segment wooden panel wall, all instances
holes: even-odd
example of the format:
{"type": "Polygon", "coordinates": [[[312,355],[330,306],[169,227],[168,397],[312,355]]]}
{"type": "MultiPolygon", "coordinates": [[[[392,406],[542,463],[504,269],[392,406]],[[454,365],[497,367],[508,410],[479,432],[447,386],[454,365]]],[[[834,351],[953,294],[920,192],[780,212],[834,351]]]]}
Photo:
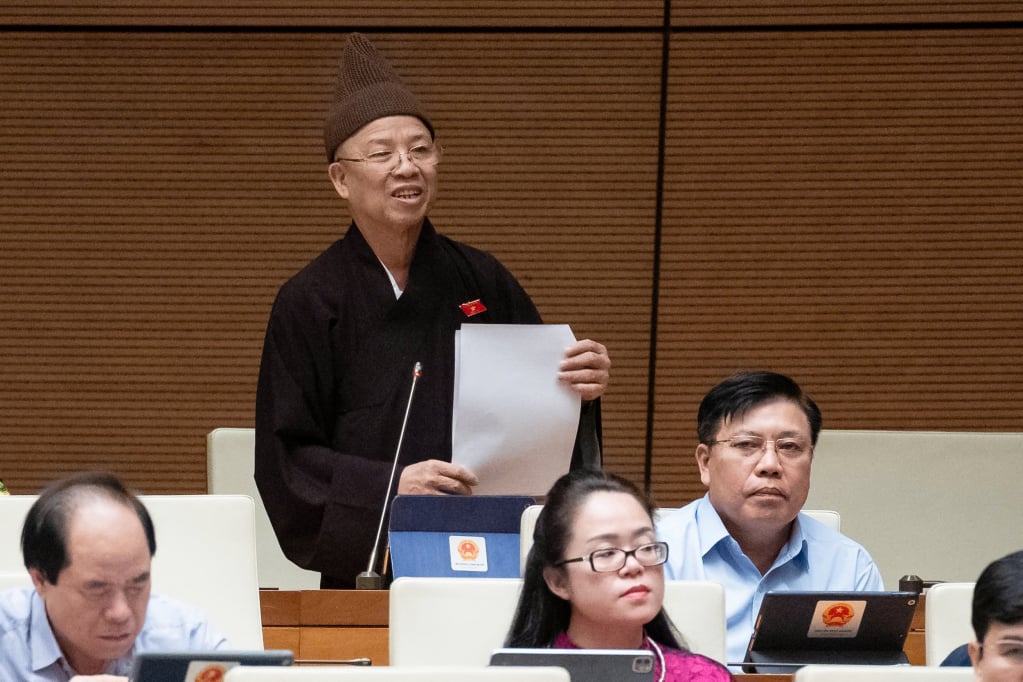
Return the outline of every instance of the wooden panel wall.
{"type": "Polygon", "coordinates": [[[925,24],[954,24],[1020,21],[1023,17],[1023,9],[1018,2],[955,0],[888,0],[881,2],[846,0],[732,0],[725,2],[714,0],[689,0],[671,3],[672,23],[677,26],[724,27],[757,26],[762,27],[801,26],[837,27],[841,25],[860,27],[895,27],[902,31],[923,28],[925,24]]]}
{"type": "Polygon", "coordinates": [[[417,0],[414,4],[404,0],[347,0],[342,4],[332,0],[250,0],[242,4],[231,0],[150,0],[140,3],[129,0],[109,0],[85,4],[71,0],[52,2],[41,0],[10,0],[0,11],[0,23],[19,25],[107,26],[125,24],[138,27],[165,26],[199,28],[230,26],[237,27],[296,28],[306,30],[386,27],[415,33],[425,28],[502,28],[516,30],[542,28],[600,28],[647,27],[660,25],[665,11],[663,2],[656,0],[586,0],[582,2],[561,3],[530,0],[417,0]]]}
{"type": "Polygon", "coordinates": [[[696,401],[711,384],[738,366],[766,366],[792,373],[821,399],[828,427],[1022,430],[1019,310],[1023,309],[1020,130],[1023,17],[1017,6],[993,3],[889,3],[883,17],[870,5],[835,0],[807,13],[803,4],[588,2],[570,4],[434,2],[409,15],[406,2],[245,4],[165,0],[155,3],[7,3],[0,11],[0,475],[15,492],[33,492],[56,473],[85,467],[113,469],[150,493],[205,491],[205,433],[217,426],[249,426],[265,315],[279,283],[338,236],[348,219],[326,180],[320,128],[345,32],[363,26],[427,103],[447,152],[434,219],[449,235],[492,251],[518,275],[546,317],[608,344],[614,361],[613,383],[604,405],[609,467],[651,485],[662,504],[679,504],[701,491],[690,466],[696,401]]]}
{"type": "Polygon", "coordinates": [[[1023,265],[1023,34],[1018,30],[888,30],[865,32],[821,31],[683,35],[673,38],[665,183],[653,481],[663,504],[682,502],[702,494],[693,460],[695,433],[684,433],[681,446],[673,438],[678,419],[694,425],[697,405],[706,388],[737,367],[771,367],[795,377],[819,399],[827,428],[1013,431],[1021,428],[1023,265]]]}
{"type": "MultiPolygon", "coordinates": [[[[254,384],[266,315],[279,283],[340,235],[349,220],[326,178],[321,124],[344,36],[322,35],[103,32],[14,32],[4,43],[5,125],[4,250],[13,260],[2,272],[11,297],[5,301],[4,355],[11,360],[3,411],[5,481],[14,490],[37,486],[61,466],[112,468],[159,491],[204,489],[204,434],[218,425],[251,426],[254,384]],[[64,45],[59,65],[51,53],[56,41],[64,45]]],[[[661,45],[659,35],[489,35],[460,33],[415,35],[378,34],[374,39],[427,102],[447,151],[434,221],[451,235],[495,252],[521,278],[549,322],[569,322],[580,337],[596,337],[615,350],[616,390],[608,405],[608,446],[621,468],[642,477],[652,234],[655,210],[661,45]]]]}

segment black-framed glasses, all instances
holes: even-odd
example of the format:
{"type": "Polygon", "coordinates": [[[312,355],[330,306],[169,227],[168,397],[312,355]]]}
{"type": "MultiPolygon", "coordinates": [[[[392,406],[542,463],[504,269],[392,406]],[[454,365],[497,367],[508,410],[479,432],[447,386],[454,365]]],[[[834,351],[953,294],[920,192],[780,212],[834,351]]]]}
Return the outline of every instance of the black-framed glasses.
{"type": "Polygon", "coordinates": [[[807,441],[797,438],[791,438],[767,439],[761,436],[753,435],[737,435],[728,439],[709,441],[707,445],[723,444],[728,446],[731,450],[744,457],[759,455],[766,451],[768,443],[772,443],[776,453],[780,456],[792,459],[797,459],[813,451],[813,446],[807,441]]]}
{"type": "Polygon", "coordinates": [[[655,542],[643,545],[631,550],[625,550],[618,548],[607,548],[597,550],[585,556],[562,560],[553,566],[559,567],[569,563],[588,561],[593,572],[612,572],[617,571],[624,567],[629,556],[633,556],[642,565],[648,567],[656,566],[665,563],[668,557],[668,544],[664,542],[655,542]]]}
{"type": "Polygon", "coordinates": [[[368,170],[385,174],[393,173],[402,163],[402,158],[407,159],[416,166],[420,167],[436,165],[440,161],[443,154],[443,147],[438,143],[422,143],[413,146],[405,151],[395,149],[373,151],[359,158],[345,157],[337,157],[334,162],[343,161],[365,163],[368,170]]]}

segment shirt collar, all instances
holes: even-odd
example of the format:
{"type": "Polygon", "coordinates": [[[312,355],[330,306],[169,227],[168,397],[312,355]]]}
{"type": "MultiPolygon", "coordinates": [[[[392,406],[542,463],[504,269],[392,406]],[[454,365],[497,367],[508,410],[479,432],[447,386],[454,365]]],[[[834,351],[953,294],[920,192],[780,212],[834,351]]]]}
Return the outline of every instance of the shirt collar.
{"type": "Polygon", "coordinates": [[[30,609],[30,628],[29,632],[32,670],[38,672],[62,660],[62,653],[51,627],[46,614],[45,605],[37,591],[33,591],[30,609]]]}
{"type": "Polygon", "coordinates": [[[704,558],[721,542],[727,540],[734,542],[724,525],[722,520],[710,501],[709,493],[699,500],[695,512],[702,554],[704,558]]]}
{"type": "Polygon", "coordinates": [[[775,567],[791,561],[797,561],[804,572],[809,570],[809,551],[808,542],[804,533],[801,522],[801,515],[797,514],[796,518],[793,524],[789,540],[782,549],[775,563],[775,567]]]}
{"type": "MultiPolygon", "coordinates": [[[[707,556],[721,542],[730,542],[734,549],[741,552],[736,541],[732,538],[716,510],[710,502],[709,493],[699,500],[696,510],[697,525],[703,557],[707,556]]],[[[793,560],[798,561],[803,571],[809,570],[808,544],[801,523],[799,514],[797,516],[788,540],[781,550],[773,565],[772,569],[793,560]]]]}

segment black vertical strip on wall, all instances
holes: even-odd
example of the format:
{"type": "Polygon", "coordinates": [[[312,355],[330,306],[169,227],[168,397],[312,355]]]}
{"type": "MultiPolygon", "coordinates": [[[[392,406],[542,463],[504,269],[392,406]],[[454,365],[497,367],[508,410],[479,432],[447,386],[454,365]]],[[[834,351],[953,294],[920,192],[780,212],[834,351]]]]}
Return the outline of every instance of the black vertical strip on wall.
{"type": "Polygon", "coordinates": [[[650,330],[647,387],[646,432],[644,452],[644,492],[650,496],[652,486],[653,440],[655,408],[658,323],[663,203],[667,105],[671,24],[671,0],[664,0],[664,18],[662,26],[662,48],[657,170],[655,195],[656,199],[654,218],[654,240],[652,253],[650,330]]]}

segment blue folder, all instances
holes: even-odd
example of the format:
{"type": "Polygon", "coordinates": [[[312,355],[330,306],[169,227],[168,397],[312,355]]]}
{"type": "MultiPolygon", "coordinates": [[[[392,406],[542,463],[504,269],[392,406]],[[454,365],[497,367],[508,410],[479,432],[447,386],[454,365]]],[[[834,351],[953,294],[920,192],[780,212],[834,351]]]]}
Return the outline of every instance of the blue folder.
{"type": "Polygon", "coordinates": [[[409,576],[421,577],[506,578],[519,578],[520,556],[519,532],[521,513],[535,501],[529,496],[408,495],[395,497],[390,514],[389,539],[391,565],[394,578],[409,576]]]}

